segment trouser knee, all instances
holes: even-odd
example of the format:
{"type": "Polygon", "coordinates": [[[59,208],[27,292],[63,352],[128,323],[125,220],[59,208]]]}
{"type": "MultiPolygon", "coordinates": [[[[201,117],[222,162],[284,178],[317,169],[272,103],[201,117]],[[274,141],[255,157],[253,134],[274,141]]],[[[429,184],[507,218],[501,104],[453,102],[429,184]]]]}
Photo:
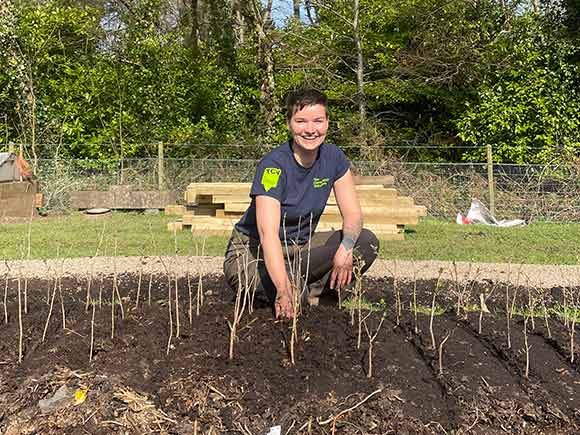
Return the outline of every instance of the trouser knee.
{"type": "Polygon", "coordinates": [[[355,251],[364,263],[363,267],[361,269],[361,273],[364,273],[374,262],[378,255],[380,246],[379,241],[375,234],[371,231],[363,227],[355,246],[355,251]]]}

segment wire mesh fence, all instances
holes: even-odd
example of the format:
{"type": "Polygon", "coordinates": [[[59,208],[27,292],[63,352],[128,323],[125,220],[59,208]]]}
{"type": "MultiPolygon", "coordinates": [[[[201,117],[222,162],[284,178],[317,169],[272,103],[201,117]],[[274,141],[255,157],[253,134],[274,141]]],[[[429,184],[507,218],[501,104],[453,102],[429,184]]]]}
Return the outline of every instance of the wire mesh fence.
{"type": "MultiPolygon", "coordinates": [[[[580,221],[580,168],[576,166],[493,165],[493,180],[491,187],[487,163],[430,163],[405,161],[399,158],[391,158],[378,161],[353,161],[353,170],[360,175],[393,175],[400,195],[412,196],[417,204],[426,206],[431,217],[453,218],[460,211],[465,212],[474,197],[489,205],[490,195],[494,197],[497,218],[514,218],[537,219],[561,222],[580,221]]],[[[65,211],[70,208],[70,193],[79,190],[107,190],[111,185],[128,184],[139,190],[173,190],[180,199],[188,184],[194,182],[248,182],[252,180],[257,163],[256,159],[229,159],[165,158],[161,160],[155,158],[114,160],[110,161],[43,159],[38,161],[36,171],[44,195],[46,208],[52,211],[65,211]]]]}

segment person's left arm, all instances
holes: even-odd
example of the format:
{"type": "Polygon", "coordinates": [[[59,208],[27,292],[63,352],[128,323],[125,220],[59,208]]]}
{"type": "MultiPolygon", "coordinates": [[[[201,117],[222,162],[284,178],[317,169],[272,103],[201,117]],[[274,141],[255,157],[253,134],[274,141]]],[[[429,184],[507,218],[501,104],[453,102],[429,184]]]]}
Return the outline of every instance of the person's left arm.
{"type": "Polygon", "coordinates": [[[335,181],[333,188],[336,201],[343,219],[342,232],[343,234],[341,243],[335,254],[333,261],[333,268],[330,279],[330,287],[339,289],[344,287],[349,284],[352,278],[353,270],[353,250],[362,229],[362,213],[361,208],[355,188],[354,178],[349,168],[342,177],[335,181]]]}

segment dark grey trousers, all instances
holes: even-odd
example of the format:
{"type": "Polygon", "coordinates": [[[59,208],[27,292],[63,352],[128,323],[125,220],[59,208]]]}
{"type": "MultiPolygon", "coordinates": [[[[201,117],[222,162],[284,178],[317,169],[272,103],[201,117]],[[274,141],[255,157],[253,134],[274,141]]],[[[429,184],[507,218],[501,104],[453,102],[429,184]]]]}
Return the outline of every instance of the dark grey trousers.
{"type": "MultiPolygon", "coordinates": [[[[301,288],[306,279],[306,290],[302,300],[312,300],[330,292],[329,281],[333,266],[333,259],[342,239],[342,231],[315,232],[312,237],[310,243],[281,245],[289,276],[299,277],[301,288]]],[[[258,305],[273,304],[276,296],[276,289],[270,278],[265,266],[259,240],[251,238],[234,229],[228,244],[223,267],[225,276],[228,284],[233,291],[237,291],[241,280],[241,284],[255,290],[254,302],[258,305]]],[[[361,273],[365,272],[372,264],[378,255],[379,242],[376,236],[369,230],[363,228],[354,248],[355,262],[362,262],[361,273]]]]}

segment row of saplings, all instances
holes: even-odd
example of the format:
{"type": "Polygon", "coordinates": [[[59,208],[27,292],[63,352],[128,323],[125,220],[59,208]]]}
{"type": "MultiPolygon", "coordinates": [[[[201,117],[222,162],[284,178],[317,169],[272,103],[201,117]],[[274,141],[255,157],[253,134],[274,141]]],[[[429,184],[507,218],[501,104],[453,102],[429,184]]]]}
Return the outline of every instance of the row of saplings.
{"type": "MultiPolygon", "coordinates": [[[[512,349],[512,331],[514,315],[523,316],[523,329],[525,364],[523,374],[524,378],[528,379],[530,368],[530,346],[528,342],[529,333],[536,328],[536,319],[542,319],[549,340],[553,338],[550,326],[550,316],[555,315],[561,319],[568,333],[569,341],[569,363],[575,363],[575,334],[576,324],[580,317],[580,289],[571,286],[563,288],[561,302],[548,306],[547,302],[549,290],[542,287],[520,286],[520,282],[524,276],[521,265],[517,272],[515,282],[511,282],[511,272],[503,284],[479,280],[480,271],[470,264],[464,277],[460,279],[457,265],[453,262],[452,278],[450,287],[446,293],[455,299],[454,310],[458,319],[467,320],[468,313],[478,313],[478,334],[482,335],[484,316],[491,314],[487,304],[493,296],[497,297],[501,291],[505,304],[505,315],[507,348],[512,349]],[[481,282],[485,285],[479,287],[477,303],[472,302],[476,284],[481,282]]],[[[446,343],[453,334],[454,329],[445,332],[438,340],[434,330],[434,318],[446,312],[437,303],[437,298],[442,295],[444,268],[440,269],[430,296],[430,306],[425,306],[417,304],[417,267],[413,271],[413,278],[410,282],[400,279],[397,272],[397,263],[393,262],[393,269],[384,269],[385,276],[390,275],[393,283],[395,323],[398,328],[401,324],[404,307],[408,306],[413,314],[413,332],[419,335],[418,314],[429,315],[430,349],[437,352],[439,376],[443,374],[443,356],[446,343]],[[410,289],[408,304],[403,301],[403,287],[410,289]]],[[[349,295],[344,301],[339,290],[338,297],[339,308],[347,308],[350,313],[350,324],[357,327],[357,348],[360,350],[364,331],[368,347],[367,377],[373,377],[373,347],[387,314],[387,308],[382,298],[378,305],[365,300],[365,291],[361,275],[362,263],[358,262],[354,269],[354,283],[348,291],[349,295]],[[374,312],[380,315],[379,323],[374,322],[374,329],[370,325],[369,319],[374,312]]],[[[228,322],[230,333],[229,358],[233,359],[237,332],[245,311],[252,312],[255,292],[255,281],[249,280],[244,272],[252,264],[238,264],[238,280],[240,284],[237,290],[232,320],[228,322]]],[[[301,260],[298,256],[289,268],[290,279],[295,289],[292,303],[293,317],[290,321],[290,339],[284,344],[288,346],[290,363],[296,365],[296,346],[298,339],[298,325],[301,313],[301,302],[306,285],[298,278],[302,275],[300,269],[301,260]]]]}
{"type": "MultiPolygon", "coordinates": [[[[511,337],[513,315],[522,315],[525,360],[524,377],[528,378],[530,365],[530,347],[528,343],[528,333],[535,328],[536,317],[542,319],[547,335],[551,340],[550,316],[555,313],[562,320],[569,337],[569,359],[572,364],[575,360],[575,326],[580,316],[580,293],[577,288],[567,287],[562,290],[562,302],[548,307],[546,300],[548,293],[544,288],[526,287],[523,291],[518,283],[523,276],[520,269],[514,284],[509,279],[502,285],[487,282],[479,293],[478,304],[471,303],[473,291],[478,280],[479,270],[472,272],[471,265],[465,277],[461,280],[454,263],[452,282],[448,293],[456,298],[455,309],[457,316],[465,318],[469,312],[479,312],[478,333],[482,333],[484,316],[490,313],[487,304],[490,298],[500,292],[504,292],[507,347],[512,348],[511,337]],[[527,301],[523,306],[516,303],[523,298],[527,301]]],[[[152,304],[152,290],[155,277],[167,281],[167,298],[169,333],[166,350],[169,355],[173,340],[181,336],[182,308],[186,308],[188,321],[192,325],[194,315],[199,316],[204,303],[203,274],[198,272],[196,280],[190,273],[186,273],[187,307],[180,307],[180,289],[178,272],[172,272],[162,258],[158,257],[164,268],[163,274],[148,273],[148,280],[143,272],[142,261],[138,273],[138,281],[134,309],[138,310],[143,294],[147,304],[152,304]]],[[[365,300],[365,291],[361,274],[362,264],[358,263],[354,270],[354,282],[346,299],[338,292],[339,307],[350,310],[350,323],[357,328],[357,347],[361,349],[364,331],[368,347],[367,377],[373,377],[373,347],[387,314],[387,310],[383,300],[378,304],[371,304],[365,300]],[[380,321],[371,328],[369,320],[372,314],[381,313],[380,321]]],[[[417,269],[411,282],[404,282],[406,288],[411,288],[408,304],[403,302],[403,280],[398,277],[396,262],[393,270],[385,270],[385,274],[392,275],[393,282],[395,323],[399,327],[405,307],[409,306],[414,316],[414,333],[419,334],[418,314],[429,315],[429,331],[432,350],[437,351],[439,375],[443,373],[443,357],[445,345],[453,333],[453,329],[448,331],[438,340],[434,331],[434,318],[443,312],[437,301],[443,290],[443,269],[439,270],[439,275],[431,291],[430,306],[418,305],[417,300],[417,269]]],[[[97,280],[91,270],[86,279],[85,310],[91,315],[89,362],[93,360],[95,335],[95,312],[105,306],[110,307],[111,319],[111,340],[115,337],[116,320],[119,310],[121,319],[125,319],[126,304],[132,304],[129,296],[121,296],[117,267],[114,260],[110,292],[104,289],[104,277],[100,275],[100,283],[97,290],[97,280]]],[[[238,264],[239,284],[235,297],[232,316],[228,323],[230,333],[229,344],[229,358],[234,359],[238,331],[245,313],[252,314],[257,284],[242,271],[257,265],[249,264],[238,264]]],[[[24,349],[24,319],[28,312],[28,279],[14,273],[6,262],[7,271],[4,277],[3,314],[5,324],[9,324],[8,296],[11,291],[15,291],[18,304],[18,363],[22,361],[24,349]]],[[[295,289],[292,304],[294,317],[288,322],[289,338],[285,344],[289,352],[289,362],[295,366],[302,295],[306,288],[305,284],[300,282],[299,257],[290,267],[290,276],[295,289]]],[[[46,295],[48,310],[42,337],[44,343],[54,312],[57,295],[63,330],[67,330],[65,295],[62,285],[64,259],[60,271],[56,270],[46,295]]]]}

